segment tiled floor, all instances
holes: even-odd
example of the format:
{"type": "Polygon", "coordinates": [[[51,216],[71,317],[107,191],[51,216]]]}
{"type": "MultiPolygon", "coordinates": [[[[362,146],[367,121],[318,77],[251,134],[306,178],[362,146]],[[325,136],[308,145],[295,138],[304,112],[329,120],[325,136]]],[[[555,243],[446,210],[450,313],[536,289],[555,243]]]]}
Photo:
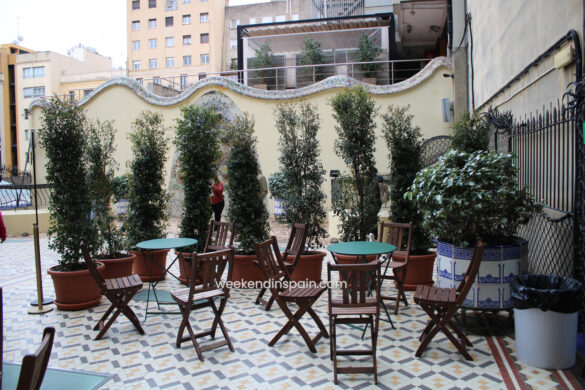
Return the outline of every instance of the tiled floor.
{"type": "MultiPolygon", "coordinates": [[[[102,341],[93,341],[95,333],[92,329],[100,314],[107,309],[106,301],[92,309],[73,312],[55,310],[42,315],[27,314],[31,302],[36,296],[33,240],[29,238],[11,238],[0,246],[0,283],[3,287],[4,301],[4,362],[20,362],[23,355],[36,349],[45,326],[54,326],[57,330],[49,367],[115,374],[114,378],[104,385],[103,389],[183,388],[190,389],[241,389],[334,388],[328,340],[322,339],[318,342],[316,355],[310,352],[297,332],[293,330],[273,347],[267,346],[268,342],[284,323],[282,312],[275,305],[269,313],[254,304],[256,290],[233,290],[223,319],[236,349],[234,353],[225,348],[204,352],[205,362],[199,362],[191,344],[185,342],[180,350],[174,346],[180,319],[175,315],[149,316],[144,326],[147,335],[139,335],[127,319],[120,316],[102,341]]],[[[504,316],[469,316],[472,362],[466,361],[443,335],[438,335],[421,358],[413,356],[418,344],[418,337],[428,318],[419,308],[412,304],[393,319],[396,329],[392,329],[388,323],[382,321],[378,343],[379,387],[395,389],[432,389],[581,388],[568,370],[544,370],[525,366],[516,360],[513,329],[504,316]]],[[[57,255],[47,248],[47,238],[41,237],[43,289],[45,296],[53,296],[53,285],[45,270],[56,263],[57,255]]],[[[373,388],[373,377],[362,375],[340,375],[340,388],[373,388]]],[[[361,332],[347,327],[339,339],[342,344],[360,343],[361,332]]],[[[316,305],[316,310],[327,327],[327,298],[325,293],[316,305]]],[[[176,280],[170,278],[160,284],[161,289],[171,290],[180,286],[176,280]]],[[[140,319],[144,319],[145,302],[131,302],[140,319]]],[[[301,320],[312,334],[316,334],[316,328],[308,315],[301,320]]],[[[208,325],[212,317],[203,315],[192,322],[208,325]]]]}

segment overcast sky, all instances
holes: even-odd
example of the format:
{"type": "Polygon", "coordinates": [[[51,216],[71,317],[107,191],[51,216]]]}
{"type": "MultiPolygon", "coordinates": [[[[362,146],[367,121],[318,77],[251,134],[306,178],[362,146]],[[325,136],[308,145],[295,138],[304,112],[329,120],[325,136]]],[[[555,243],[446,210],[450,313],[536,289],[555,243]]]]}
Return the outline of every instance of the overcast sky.
{"type": "MultiPolygon", "coordinates": [[[[126,0],[0,0],[0,44],[9,43],[22,39],[19,44],[27,48],[38,51],[52,51],[65,55],[69,49],[80,43],[86,46],[93,47],[101,54],[112,58],[114,67],[125,67],[126,61],[126,0]]],[[[270,1],[268,0],[230,0],[230,5],[237,5],[270,1]]]]}

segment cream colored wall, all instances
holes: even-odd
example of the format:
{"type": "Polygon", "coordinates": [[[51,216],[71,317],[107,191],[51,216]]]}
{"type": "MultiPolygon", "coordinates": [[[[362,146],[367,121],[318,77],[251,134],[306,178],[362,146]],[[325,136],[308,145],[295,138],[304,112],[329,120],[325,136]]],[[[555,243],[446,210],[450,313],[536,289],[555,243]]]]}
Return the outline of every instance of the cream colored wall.
{"type": "MultiPolygon", "coordinates": [[[[171,141],[174,137],[175,119],[180,116],[180,108],[197,102],[200,97],[211,91],[218,91],[229,97],[242,112],[246,111],[254,116],[256,123],[255,130],[258,141],[259,160],[263,173],[267,177],[278,170],[278,134],[274,126],[274,110],[282,100],[270,100],[247,96],[236,91],[216,84],[212,84],[198,90],[186,99],[172,106],[162,106],[148,103],[127,87],[122,85],[114,85],[97,94],[84,105],[89,118],[98,118],[102,120],[114,120],[114,126],[118,131],[116,138],[117,151],[114,156],[119,163],[119,174],[127,172],[128,164],[132,157],[128,135],[133,120],[144,110],[150,110],[161,113],[168,128],[166,134],[171,141]]],[[[385,113],[389,104],[410,105],[415,123],[420,126],[425,138],[449,133],[449,124],[442,122],[440,107],[440,97],[452,98],[451,80],[441,76],[450,69],[440,66],[430,77],[421,83],[405,91],[383,95],[371,95],[381,113],[385,113]]],[[[319,140],[321,151],[321,160],[327,173],[323,189],[327,195],[327,207],[330,207],[330,184],[329,171],[334,169],[347,170],[341,159],[334,154],[334,141],[337,137],[334,120],[329,100],[342,89],[337,88],[306,96],[302,100],[315,105],[320,115],[321,125],[319,140]]],[[[376,148],[375,155],[377,167],[381,174],[389,173],[387,151],[382,135],[382,120],[379,115],[376,120],[376,148]]],[[[40,128],[42,114],[39,107],[34,107],[31,113],[31,127],[40,128]]],[[[170,142],[166,169],[166,182],[169,183],[174,146],[170,142]]],[[[38,155],[38,178],[44,178],[46,173],[44,169],[45,157],[40,149],[38,155]]],[[[269,211],[273,212],[273,201],[269,199],[269,211]]],[[[302,99],[294,99],[294,103],[302,99]]]]}

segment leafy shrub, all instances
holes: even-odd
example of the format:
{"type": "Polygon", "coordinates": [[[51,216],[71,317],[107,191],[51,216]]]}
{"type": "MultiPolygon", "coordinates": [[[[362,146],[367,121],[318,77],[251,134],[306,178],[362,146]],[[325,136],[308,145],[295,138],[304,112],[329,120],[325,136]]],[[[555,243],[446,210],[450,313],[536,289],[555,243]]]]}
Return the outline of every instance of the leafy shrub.
{"type": "Polygon", "coordinates": [[[453,149],[464,151],[468,153],[473,153],[477,151],[489,151],[489,126],[484,117],[477,113],[471,114],[466,112],[460,115],[458,120],[454,123],[451,136],[451,145],[453,149]]]}
{"type": "MultiPolygon", "coordinates": [[[[381,48],[376,45],[374,41],[370,39],[366,33],[362,33],[360,37],[357,55],[357,62],[370,62],[375,61],[377,56],[381,54],[381,48]]],[[[365,77],[370,78],[375,77],[378,70],[379,65],[374,63],[365,64],[359,65],[359,69],[363,72],[365,77]]]]}

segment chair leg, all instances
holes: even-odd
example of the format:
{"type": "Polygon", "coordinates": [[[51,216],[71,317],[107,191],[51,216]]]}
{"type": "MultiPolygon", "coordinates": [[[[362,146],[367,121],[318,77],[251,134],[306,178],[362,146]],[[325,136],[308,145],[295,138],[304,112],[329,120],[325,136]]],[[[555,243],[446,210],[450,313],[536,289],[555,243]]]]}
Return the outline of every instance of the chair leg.
{"type": "Polygon", "coordinates": [[[336,317],[333,317],[332,322],[333,320],[331,339],[331,355],[333,362],[334,379],[334,383],[337,385],[338,384],[337,371],[338,367],[337,362],[336,338],[336,325],[335,321],[336,317]]]}
{"type": "Polygon", "coordinates": [[[266,288],[261,288],[259,293],[256,299],[255,304],[260,304],[262,300],[262,298],[265,292],[266,292],[266,288]]]}
{"type": "Polygon", "coordinates": [[[223,335],[226,340],[228,344],[228,346],[231,352],[235,352],[233,345],[225,327],[223,321],[221,317],[225,308],[227,301],[225,297],[220,304],[220,307],[218,311],[217,317],[217,321],[219,325],[223,335]]]}
{"type": "Polygon", "coordinates": [[[268,344],[270,346],[274,346],[276,343],[283,335],[288,333],[293,326],[297,329],[305,341],[311,352],[316,353],[316,349],[312,340],[306,331],[300,323],[299,320],[310,307],[313,302],[313,299],[309,300],[298,301],[299,307],[295,314],[292,314],[286,303],[279,300],[277,302],[283,311],[288,320],[287,324],[280,330],[268,344]]]}
{"type": "Polygon", "coordinates": [[[374,316],[370,316],[371,331],[372,351],[373,364],[374,376],[375,384],[379,383],[378,382],[377,373],[376,347],[377,345],[377,338],[378,330],[374,322],[374,316]]]}

